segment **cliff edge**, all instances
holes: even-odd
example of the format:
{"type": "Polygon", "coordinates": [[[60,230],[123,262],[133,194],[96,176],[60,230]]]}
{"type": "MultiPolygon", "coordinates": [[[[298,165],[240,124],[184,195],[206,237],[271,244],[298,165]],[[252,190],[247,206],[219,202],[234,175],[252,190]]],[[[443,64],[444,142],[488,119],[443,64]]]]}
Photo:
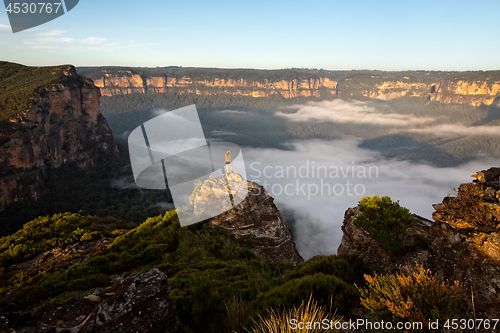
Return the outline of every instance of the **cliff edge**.
{"type": "Polygon", "coordinates": [[[44,190],[44,179],[49,168],[57,168],[67,162],[75,162],[79,168],[89,168],[95,165],[100,152],[119,153],[107,122],[99,111],[100,92],[91,80],[77,74],[74,67],[70,65],[54,67],[29,67],[10,63],[0,62],[0,83],[3,100],[0,106],[0,211],[13,202],[39,197],[44,190]]]}
{"type": "Polygon", "coordinates": [[[274,199],[270,196],[262,186],[256,183],[244,180],[239,174],[232,173],[220,176],[212,176],[201,185],[190,198],[196,214],[209,209],[227,201],[218,200],[220,193],[228,192],[226,178],[234,185],[229,190],[229,194],[234,198],[246,197],[239,203],[221,214],[207,220],[207,226],[221,226],[230,232],[235,238],[248,240],[252,243],[250,250],[258,256],[264,256],[273,261],[280,260],[288,261],[295,265],[303,261],[297,250],[285,219],[274,203],[274,199]],[[243,191],[248,189],[248,194],[243,191]]]}

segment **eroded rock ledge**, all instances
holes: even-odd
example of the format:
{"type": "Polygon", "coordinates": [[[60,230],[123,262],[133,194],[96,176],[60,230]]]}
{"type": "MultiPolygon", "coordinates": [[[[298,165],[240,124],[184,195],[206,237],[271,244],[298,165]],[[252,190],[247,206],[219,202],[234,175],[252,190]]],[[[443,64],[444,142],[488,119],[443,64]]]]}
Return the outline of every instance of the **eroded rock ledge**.
{"type": "Polygon", "coordinates": [[[285,218],[274,204],[274,200],[262,186],[256,183],[244,180],[239,174],[232,173],[224,176],[211,176],[196,192],[196,196],[192,200],[195,212],[214,207],[222,203],[228,203],[218,199],[221,193],[228,193],[225,176],[233,185],[229,192],[233,199],[244,197],[246,188],[248,188],[248,194],[245,199],[225,212],[210,219],[206,222],[209,226],[220,226],[228,230],[235,238],[250,240],[252,244],[251,251],[259,256],[265,256],[270,260],[285,260],[295,265],[304,260],[297,251],[285,218]]]}

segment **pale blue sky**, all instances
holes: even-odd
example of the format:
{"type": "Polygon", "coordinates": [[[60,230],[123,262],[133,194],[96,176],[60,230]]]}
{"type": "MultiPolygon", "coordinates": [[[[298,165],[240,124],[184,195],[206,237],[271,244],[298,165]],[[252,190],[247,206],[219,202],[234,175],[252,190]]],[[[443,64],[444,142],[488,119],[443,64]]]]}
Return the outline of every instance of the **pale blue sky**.
{"type": "Polygon", "coordinates": [[[500,69],[500,0],[406,1],[373,0],[263,1],[138,1],[80,0],[79,4],[70,12],[46,24],[15,34],[11,32],[6,11],[0,12],[0,59],[30,65],[55,65],[69,63],[79,66],[93,66],[114,65],[155,67],[176,65],[180,66],[240,68],[280,68],[301,67],[348,70],[354,69],[402,70],[411,69],[444,70],[481,70],[500,69]]]}

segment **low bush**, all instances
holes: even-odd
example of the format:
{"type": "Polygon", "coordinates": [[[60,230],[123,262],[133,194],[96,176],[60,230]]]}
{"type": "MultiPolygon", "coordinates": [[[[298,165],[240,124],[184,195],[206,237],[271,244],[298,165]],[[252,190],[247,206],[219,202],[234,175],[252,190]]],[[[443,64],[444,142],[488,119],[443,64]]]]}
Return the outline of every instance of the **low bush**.
{"type": "Polygon", "coordinates": [[[332,255],[328,256],[324,255],[317,255],[304,262],[299,265],[297,270],[290,273],[289,277],[292,279],[314,274],[320,272],[329,275],[333,275],[341,279],[350,284],[354,283],[361,284],[364,282],[363,275],[367,269],[363,261],[358,256],[354,255],[343,254],[341,255],[332,255]]]}
{"type": "Polygon", "coordinates": [[[365,275],[367,283],[366,289],[357,287],[361,295],[361,303],[364,307],[375,311],[380,319],[397,321],[422,322],[426,326],[429,320],[435,320],[444,321],[450,318],[460,318],[459,306],[465,295],[461,285],[456,280],[452,283],[439,282],[430,270],[416,266],[404,266],[403,274],[365,275]]]}
{"type": "Polygon", "coordinates": [[[382,248],[396,254],[402,247],[402,241],[406,232],[407,228],[411,226],[413,218],[408,209],[400,206],[398,201],[393,203],[389,196],[381,196],[375,195],[371,197],[367,196],[362,198],[359,203],[360,214],[355,217],[353,224],[364,229],[372,236],[382,248]]]}
{"type": "Polygon", "coordinates": [[[270,308],[279,308],[281,307],[290,308],[301,305],[302,301],[309,298],[310,296],[322,306],[329,306],[334,309],[338,309],[340,313],[348,314],[349,309],[353,308],[358,304],[359,294],[355,287],[347,283],[338,277],[321,273],[317,273],[313,275],[307,275],[303,277],[291,280],[275,287],[266,292],[260,293],[254,303],[255,307],[262,310],[270,308]]]}

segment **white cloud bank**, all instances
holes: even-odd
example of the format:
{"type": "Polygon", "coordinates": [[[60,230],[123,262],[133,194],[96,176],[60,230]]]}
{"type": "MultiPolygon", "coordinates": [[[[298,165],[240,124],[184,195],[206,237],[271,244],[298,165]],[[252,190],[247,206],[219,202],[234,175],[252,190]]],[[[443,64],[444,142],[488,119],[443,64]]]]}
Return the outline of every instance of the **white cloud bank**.
{"type": "Polygon", "coordinates": [[[411,115],[407,115],[392,113],[383,113],[379,111],[370,102],[354,101],[345,101],[340,99],[336,99],[331,101],[309,102],[303,105],[295,105],[288,108],[298,110],[294,113],[276,112],[276,116],[280,116],[292,121],[328,121],[336,123],[346,123],[385,126],[404,127],[413,126],[432,122],[435,118],[425,117],[416,117],[411,115]]]}

